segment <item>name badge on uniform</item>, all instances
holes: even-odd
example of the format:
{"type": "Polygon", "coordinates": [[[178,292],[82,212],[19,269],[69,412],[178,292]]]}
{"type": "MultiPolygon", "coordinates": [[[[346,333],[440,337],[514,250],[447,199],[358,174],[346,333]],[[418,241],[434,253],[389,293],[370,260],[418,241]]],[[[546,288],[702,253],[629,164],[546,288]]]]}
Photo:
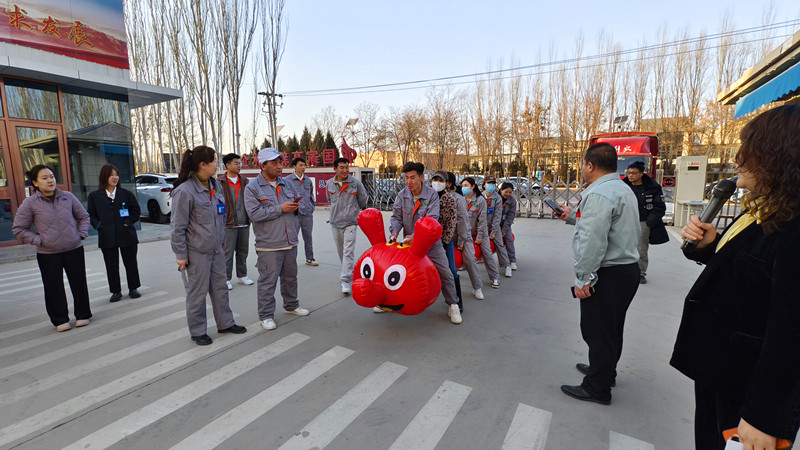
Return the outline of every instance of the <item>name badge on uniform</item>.
{"type": "Polygon", "coordinates": [[[217,214],[220,215],[224,215],[226,212],[226,205],[223,203],[219,203],[217,206],[217,214]]]}
{"type": "Polygon", "coordinates": [[[494,208],[492,207],[487,207],[487,215],[493,215],[494,208]]]}
{"type": "Polygon", "coordinates": [[[122,205],[123,207],[123,208],[119,210],[120,217],[129,217],[129,211],[126,207],[125,209],[125,204],[124,201],[122,205]]]}
{"type": "Polygon", "coordinates": [[[472,211],[468,211],[468,216],[471,217],[473,216],[473,212],[472,211]]]}

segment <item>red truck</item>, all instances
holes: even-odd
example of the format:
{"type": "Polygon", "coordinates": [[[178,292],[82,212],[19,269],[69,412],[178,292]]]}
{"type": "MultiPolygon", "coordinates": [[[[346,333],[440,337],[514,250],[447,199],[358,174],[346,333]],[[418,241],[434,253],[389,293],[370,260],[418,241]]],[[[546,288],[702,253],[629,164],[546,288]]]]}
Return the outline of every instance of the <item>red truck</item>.
{"type": "Polygon", "coordinates": [[[656,133],[638,132],[617,132],[594,135],[590,137],[589,145],[597,143],[607,143],[616,148],[618,159],[617,173],[624,178],[626,170],[630,164],[636,161],[642,161],[645,165],[645,172],[655,179],[656,164],[658,153],[658,138],[656,133]]]}

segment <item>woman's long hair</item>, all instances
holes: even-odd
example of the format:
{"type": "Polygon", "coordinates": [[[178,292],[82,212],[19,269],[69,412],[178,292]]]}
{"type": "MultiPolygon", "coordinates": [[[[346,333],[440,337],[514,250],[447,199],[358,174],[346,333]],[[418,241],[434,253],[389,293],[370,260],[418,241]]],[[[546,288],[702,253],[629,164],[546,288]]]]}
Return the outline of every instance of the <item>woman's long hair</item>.
{"type": "Polygon", "coordinates": [[[469,183],[475,196],[479,197],[481,196],[481,192],[478,187],[476,181],[473,177],[467,177],[462,180],[462,185],[464,181],[465,181],[469,183]]]}
{"type": "Polygon", "coordinates": [[[740,135],[741,145],[735,159],[740,168],[752,174],[755,179],[755,187],[744,199],[744,209],[760,218],[764,233],[769,234],[779,231],[783,225],[800,215],[800,195],[797,190],[800,185],[800,105],[785,105],[764,112],[745,125],[740,135]]]}
{"type": "Polygon", "coordinates": [[[188,179],[192,174],[198,170],[200,163],[209,163],[213,162],[216,156],[216,151],[210,147],[201,145],[190,150],[186,150],[182,156],[179,174],[176,180],[173,184],[173,187],[176,188],[188,179]]]}

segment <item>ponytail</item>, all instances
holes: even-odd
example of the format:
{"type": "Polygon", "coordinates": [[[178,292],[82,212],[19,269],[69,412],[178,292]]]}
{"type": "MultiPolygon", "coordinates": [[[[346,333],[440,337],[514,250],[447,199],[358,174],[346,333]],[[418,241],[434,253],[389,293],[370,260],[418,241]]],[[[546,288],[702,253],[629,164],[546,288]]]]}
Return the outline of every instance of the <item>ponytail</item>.
{"type": "MultiPolygon", "coordinates": [[[[198,170],[199,164],[203,162],[208,163],[213,162],[217,152],[211,147],[201,145],[189,150],[184,151],[181,160],[180,170],[177,178],[173,185],[175,189],[181,184],[189,179],[190,176],[198,170]]],[[[170,195],[175,191],[173,190],[170,195]]]]}

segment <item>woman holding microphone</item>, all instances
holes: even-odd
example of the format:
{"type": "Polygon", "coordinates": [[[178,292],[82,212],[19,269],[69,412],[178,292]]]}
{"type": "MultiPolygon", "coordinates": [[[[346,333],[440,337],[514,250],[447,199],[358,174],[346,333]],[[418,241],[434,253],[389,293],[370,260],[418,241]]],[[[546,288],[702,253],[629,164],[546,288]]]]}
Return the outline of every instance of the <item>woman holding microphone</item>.
{"type": "Polygon", "coordinates": [[[99,175],[99,190],[90,193],[88,199],[88,210],[92,226],[98,231],[98,246],[103,254],[111,297],[109,302],[116,302],[122,299],[119,271],[119,258],[120,252],[126,272],[127,284],[130,298],[138,298],[142,296],[137,289],[141,286],[137,261],[138,238],[134,224],[140,220],[140,208],[137,200],[133,193],[118,186],[120,178],[118,169],[113,164],[106,164],[101,169],[99,175]]]}
{"type": "Polygon", "coordinates": [[[215,177],[217,166],[216,150],[206,146],[198,146],[193,149],[185,151],[182,158],[180,171],[172,192],[171,233],[171,245],[176,257],[176,262],[183,278],[186,292],[186,309],[188,326],[192,340],[199,345],[209,345],[214,341],[207,335],[206,296],[210,295],[214,316],[219,333],[246,333],[245,327],[235,324],[233,314],[230,308],[227,285],[226,262],[224,254],[226,207],[220,186],[215,177]]]}
{"type": "Polygon", "coordinates": [[[695,422],[695,442],[698,449],[723,449],[726,445],[721,434],[725,430],[736,428],[745,449],[768,449],[785,448],[779,440],[794,440],[800,422],[800,303],[796,287],[800,276],[800,196],[797,189],[800,184],[800,105],[786,105],[762,113],[745,126],[740,134],[741,146],[735,158],[739,168],[737,186],[749,190],[743,201],[743,212],[720,236],[712,224],[702,223],[696,215],[682,230],[683,237],[697,242],[696,248],[685,250],[685,257],[707,265],[686,297],[682,319],[670,364],[694,381],[696,405],[695,422]]]}

